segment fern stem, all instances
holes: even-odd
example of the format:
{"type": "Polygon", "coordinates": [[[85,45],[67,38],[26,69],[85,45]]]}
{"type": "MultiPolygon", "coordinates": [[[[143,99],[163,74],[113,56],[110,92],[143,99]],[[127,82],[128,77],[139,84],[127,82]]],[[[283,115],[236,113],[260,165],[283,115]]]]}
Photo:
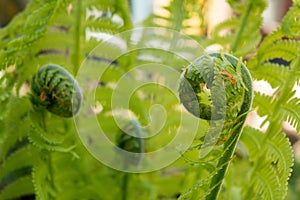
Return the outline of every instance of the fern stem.
{"type": "MultiPolygon", "coordinates": [[[[175,15],[173,14],[174,17],[173,20],[175,27],[173,28],[177,31],[180,31],[182,29],[184,17],[185,11],[183,3],[184,5],[184,1],[181,0],[177,1],[175,0],[171,3],[178,4],[176,5],[181,4],[181,6],[179,8],[181,9],[180,12],[176,13],[175,15]]],[[[172,42],[171,44],[173,44],[172,42]]]]}
{"type": "Polygon", "coordinates": [[[74,75],[75,77],[79,69],[80,57],[80,45],[81,27],[81,14],[82,0],[78,0],[77,3],[76,17],[75,30],[75,41],[74,54],[72,59],[72,63],[74,67],[74,75]]]}
{"type": "MultiPolygon", "coordinates": [[[[220,169],[216,175],[212,178],[212,181],[210,185],[210,188],[214,188],[213,189],[210,194],[206,197],[206,200],[216,200],[220,191],[221,187],[223,181],[231,159],[232,158],[234,153],[242,131],[243,124],[244,123],[240,124],[235,133],[234,132],[224,145],[224,149],[228,149],[220,159],[217,165],[217,168],[221,168],[220,169]]],[[[241,121],[245,121],[246,116],[242,118],[241,121]]]]}
{"type": "Polygon", "coordinates": [[[129,174],[127,173],[125,173],[123,177],[122,188],[122,200],[127,200],[128,186],[128,182],[129,174]]]}
{"type": "MultiPolygon", "coordinates": [[[[52,152],[46,152],[46,157],[45,161],[49,170],[49,181],[51,186],[53,190],[54,192],[55,190],[55,185],[54,180],[53,176],[54,177],[52,161],[52,152]]],[[[47,130],[46,117],[45,114],[46,116],[46,114],[44,110],[43,110],[39,113],[41,114],[41,119],[42,127],[46,133],[47,130]]],[[[53,193],[49,193],[49,199],[53,199],[53,200],[55,199],[55,195],[53,193]]]]}
{"type": "Polygon", "coordinates": [[[245,29],[247,24],[248,24],[247,22],[251,11],[253,7],[253,2],[250,2],[250,4],[247,8],[246,12],[241,23],[241,26],[237,34],[237,36],[233,44],[232,49],[233,52],[236,52],[237,49],[241,39],[241,37],[245,29]]]}
{"type": "MultiPolygon", "coordinates": [[[[48,152],[47,159],[48,168],[49,170],[50,184],[53,190],[54,192],[55,190],[54,175],[53,171],[52,158],[52,152],[48,152]]],[[[51,197],[51,199],[56,199],[55,195],[53,193],[49,193],[49,194],[51,197]]]]}

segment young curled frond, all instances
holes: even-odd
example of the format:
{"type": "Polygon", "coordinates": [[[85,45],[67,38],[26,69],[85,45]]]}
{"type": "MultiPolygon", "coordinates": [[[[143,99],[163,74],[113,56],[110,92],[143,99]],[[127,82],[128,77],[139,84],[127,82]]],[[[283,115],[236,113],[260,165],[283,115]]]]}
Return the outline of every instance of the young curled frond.
{"type": "Polygon", "coordinates": [[[242,61],[228,54],[216,53],[202,56],[199,58],[185,69],[181,76],[179,86],[179,95],[181,102],[189,112],[198,117],[207,120],[215,120],[225,118],[227,121],[236,118],[241,112],[245,112],[245,108],[242,109],[243,105],[247,103],[247,107],[250,107],[248,102],[251,98],[251,86],[251,78],[249,77],[249,73],[242,61]],[[243,77],[248,74],[248,79],[243,77]]]}
{"type": "MultiPolygon", "coordinates": [[[[229,54],[223,53],[211,53],[200,57],[186,68],[181,75],[179,83],[179,96],[181,102],[187,110],[195,116],[210,122],[210,127],[205,136],[202,148],[210,148],[211,146],[223,144],[223,151],[217,164],[215,173],[210,180],[209,188],[213,188],[205,195],[205,199],[216,199],[220,190],[222,181],[224,179],[225,173],[231,160],[241,133],[246,117],[252,105],[253,93],[251,76],[243,61],[229,54]]],[[[196,190],[195,194],[198,199],[204,196],[196,190]]]]}
{"type": "Polygon", "coordinates": [[[78,112],[80,107],[82,98],[82,94],[77,82],[71,74],[63,68],[57,65],[53,64],[49,64],[42,67],[38,72],[32,79],[31,88],[32,93],[31,97],[31,101],[33,105],[42,107],[46,108],[50,112],[63,117],[71,117],[78,112]]]}

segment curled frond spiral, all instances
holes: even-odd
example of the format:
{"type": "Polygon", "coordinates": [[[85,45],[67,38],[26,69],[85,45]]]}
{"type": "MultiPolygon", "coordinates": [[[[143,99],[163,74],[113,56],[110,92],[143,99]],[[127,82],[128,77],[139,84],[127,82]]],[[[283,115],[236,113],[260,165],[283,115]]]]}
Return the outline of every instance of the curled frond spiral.
{"type": "Polygon", "coordinates": [[[31,85],[31,103],[38,108],[45,108],[52,113],[62,117],[71,117],[79,111],[82,99],[82,94],[77,82],[71,74],[63,68],[57,65],[53,64],[48,64],[40,68],[37,74],[33,77],[31,85]]]}
{"type": "Polygon", "coordinates": [[[207,120],[216,120],[225,119],[225,127],[227,122],[232,122],[242,114],[248,111],[251,103],[252,95],[251,77],[246,67],[242,61],[231,55],[224,53],[213,53],[211,54],[203,55],[187,67],[183,72],[180,79],[179,88],[179,93],[180,101],[189,112],[198,117],[207,120]]]}
{"type": "Polygon", "coordinates": [[[129,152],[136,153],[136,156],[129,160],[125,160],[125,163],[129,165],[137,165],[141,159],[141,156],[144,151],[144,140],[145,139],[141,138],[142,132],[142,127],[139,121],[135,119],[132,119],[122,130],[120,129],[119,133],[116,139],[117,146],[122,149],[129,152]]]}
{"type": "Polygon", "coordinates": [[[223,53],[210,53],[212,54],[203,55],[185,69],[182,74],[179,83],[179,93],[180,101],[188,111],[197,117],[210,121],[210,128],[206,134],[208,141],[204,138],[204,148],[215,144],[219,145],[223,144],[223,151],[207,188],[209,188],[204,195],[197,196],[197,199],[203,199],[212,200],[217,198],[220,190],[222,181],[224,177],[242,131],[243,126],[247,114],[251,108],[253,96],[252,81],[251,75],[242,60],[235,57],[229,54],[223,53]]]}

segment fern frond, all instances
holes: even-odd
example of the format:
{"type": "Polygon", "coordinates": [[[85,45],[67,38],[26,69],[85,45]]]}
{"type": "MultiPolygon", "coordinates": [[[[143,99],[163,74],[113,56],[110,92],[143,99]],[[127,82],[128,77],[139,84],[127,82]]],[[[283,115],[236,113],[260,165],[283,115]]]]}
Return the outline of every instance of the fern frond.
{"type": "MultiPolygon", "coordinates": [[[[258,114],[261,116],[266,116],[265,122],[275,119],[279,122],[276,123],[281,123],[280,119],[286,120],[294,126],[299,131],[299,116],[296,110],[299,108],[299,99],[294,97],[295,93],[292,89],[296,79],[288,78],[285,77],[289,77],[294,76],[292,71],[285,68],[280,70],[278,67],[277,73],[282,70],[284,71],[283,74],[288,76],[283,76],[280,74],[276,74],[280,77],[282,77],[282,84],[276,86],[278,87],[275,93],[271,96],[259,93],[255,93],[255,97],[253,107],[257,108],[258,114]],[[282,89],[286,87],[288,89],[282,89]]],[[[272,80],[272,77],[274,81],[276,77],[269,76],[265,76],[268,81],[272,80]]],[[[263,69],[259,70],[257,71],[264,71],[263,69]]],[[[255,72],[254,75],[259,74],[255,72]]]]}
{"type": "Polygon", "coordinates": [[[51,167],[46,164],[49,164],[41,161],[33,168],[32,175],[32,180],[34,188],[35,194],[36,195],[38,199],[48,199],[55,198],[56,194],[52,180],[53,181],[54,181],[53,178],[50,174],[49,176],[49,167],[51,167]]]}
{"type": "Polygon", "coordinates": [[[76,146],[65,147],[61,145],[54,144],[50,144],[48,143],[42,138],[37,135],[37,132],[32,132],[29,136],[29,140],[33,145],[42,150],[44,150],[56,152],[66,153],[70,153],[76,157],[78,156],[72,151],[76,146]]]}
{"type": "Polygon", "coordinates": [[[107,31],[103,32],[117,33],[123,30],[125,30],[129,29],[132,25],[130,20],[127,19],[131,19],[130,18],[127,11],[127,6],[128,6],[126,2],[123,2],[119,4],[118,1],[105,1],[99,5],[97,1],[90,1],[85,3],[84,7],[86,8],[86,17],[85,17],[87,21],[85,25],[85,27],[96,28],[102,28],[107,31]]]}
{"type": "MultiPolygon", "coordinates": [[[[270,158],[272,159],[273,163],[272,163],[274,168],[276,168],[276,172],[278,173],[279,181],[280,179],[280,183],[284,188],[287,184],[287,182],[291,174],[292,170],[291,168],[293,165],[294,160],[293,155],[293,150],[290,143],[288,139],[284,133],[279,133],[279,134],[272,138],[268,144],[270,147],[267,151],[270,158]]],[[[285,188],[285,193],[287,190],[287,188],[285,188]]]]}
{"type": "Polygon", "coordinates": [[[255,165],[251,174],[251,182],[246,184],[243,193],[245,199],[250,199],[254,197],[266,199],[284,199],[287,193],[287,188],[286,186],[291,172],[291,168],[293,164],[293,155],[291,147],[289,142],[284,133],[280,132],[273,137],[268,139],[265,142],[262,136],[265,134],[256,129],[248,127],[245,127],[241,140],[248,149],[250,159],[255,165]],[[262,157],[258,157],[257,155],[262,155],[262,157]],[[252,188],[251,190],[248,188],[252,188]]]}
{"type": "Polygon", "coordinates": [[[295,38],[299,38],[300,34],[300,28],[299,17],[300,6],[299,2],[295,1],[294,4],[295,5],[291,7],[288,12],[284,17],[282,21],[282,24],[281,29],[284,34],[289,37],[295,38]]]}
{"type": "Polygon", "coordinates": [[[278,87],[286,82],[286,77],[288,77],[289,70],[288,67],[279,64],[268,62],[264,62],[266,63],[259,65],[261,66],[252,71],[252,75],[256,77],[256,79],[260,80],[264,80],[266,81],[274,88],[278,87]]]}
{"type": "Polygon", "coordinates": [[[283,104],[282,106],[282,110],[284,110],[284,119],[290,123],[291,125],[291,126],[295,127],[298,132],[300,131],[300,115],[299,111],[300,109],[300,99],[296,97],[283,104]]]}
{"type": "Polygon", "coordinates": [[[59,130],[59,128],[57,128],[63,126],[58,124],[53,118],[48,120],[53,123],[53,125],[46,123],[46,125],[50,125],[49,126],[48,130],[44,130],[40,125],[41,120],[42,121],[46,119],[40,119],[36,118],[37,113],[33,112],[31,112],[31,118],[29,130],[28,138],[31,144],[41,150],[45,150],[53,152],[69,153],[73,155],[74,157],[78,157],[76,153],[73,151],[76,146],[75,144],[71,142],[67,143],[68,142],[64,141],[64,137],[66,137],[68,133],[65,131],[64,135],[63,135],[59,132],[64,130],[59,130]]]}
{"type": "Polygon", "coordinates": [[[30,48],[33,43],[39,39],[45,34],[46,30],[51,18],[56,5],[56,0],[48,1],[40,0],[36,0],[30,2],[26,9],[17,17],[5,28],[0,33],[0,37],[3,42],[2,43],[0,51],[0,57],[1,61],[0,69],[3,69],[11,65],[16,64],[20,65],[27,56],[30,55],[30,48]]]}
{"type": "Polygon", "coordinates": [[[29,133],[30,131],[30,138],[34,140],[33,138],[40,137],[41,141],[42,141],[50,145],[59,145],[63,143],[63,136],[56,132],[48,131],[43,130],[43,128],[39,126],[40,125],[35,122],[32,122],[30,128],[29,133]]]}
{"type": "MultiPolygon", "coordinates": [[[[292,124],[299,132],[299,115],[296,111],[300,109],[299,104],[299,99],[295,98],[293,88],[298,79],[297,74],[299,70],[299,42],[297,41],[299,32],[298,30],[291,28],[300,26],[299,20],[295,20],[300,8],[297,2],[289,11],[283,21],[281,26],[263,40],[255,57],[249,61],[249,65],[253,72],[254,78],[263,79],[270,83],[274,87],[278,87],[274,95],[267,97],[263,95],[256,95],[254,102],[255,107],[258,107],[258,114],[267,116],[266,120],[269,124],[268,128],[264,134],[260,133],[256,130],[245,129],[245,135],[256,137],[255,141],[261,143],[255,147],[260,147],[260,151],[256,151],[253,160],[254,167],[250,177],[253,181],[251,189],[245,187],[244,192],[246,199],[260,192],[259,197],[265,199],[284,199],[287,194],[287,185],[293,163],[293,153],[289,142],[282,130],[282,121],[285,120],[292,124]],[[290,66],[285,67],[281,65],[271,64],[276,58],[280,58],[290,66]],[[262,71],[268,71],[269,75],[262,71]],[[264,173],[257,173],[261,170],[264,173]],[[266,177],[263,177],[265,173],[266,177]]],[[[246,145],[250,153],[251,146],[248,139],[241,140],[246,145]]]]}
{"type": "Polygon", "coordinates": [[[4,188],[3,190],[0,190],[0,200],[15,199],[26,195],[30,195],[34,194],[34,191],[32,183],[32,178],[29,174],[29,176],[25,176],[18,179],[4,188]]]}
{"type": "Polygon", "coordinates": [[[76,74],[81,63],[86,57],[99,43],[99,41],[103,41],[110,38],[115,34],[128,29],[132,27],[126,1],[121,1],[116,0],[112,1],[104,1],[100,4],[96,1],[80,1],[76,3],[72,2],[68,6],[72,8],[67,11],[67,4],[64,4],[65,8],[53,16],[53,20],[45,36],[32,48],[34,57],[36,61],[39,65],[43,65],[49,63],[49,60],[57,60],[56,64],[63,66],[68,70],[74,74],[76,74]]]}
{"type": "Polygon", "coordinates": [[[203,1],[199,2],[199,1],[192,0],[186,1],[188,0],[172,0],[169,5],[162,8],[163,11],[157,14],[154,14],[144,21],[143,25],[146,26],[158,27],[162,27],[173,30],[178,31],[182,33],[187,34],[195,38],[200,38],[201,33],[206,34],[205,22],[204,17],[205,9],[207,2],[203,1]],[[197,27],[188,21],[192,19],[200,23],[197,27]]]}
{"type": "MultiPolygon", "coordinates": [[[[264,199],[268,200],[279,199],[283,199],[284,195],[282,193],[279,181],[275,171],[269,164],[267,164],[258,170],[257,170],[253,183],[249,184],[254,184],[254,188],[253,188],[255,192],[249,195],[244,196],[247,199],[255,197],[264,199]]],[[[249,194],[249,190],[248,193],[249,194]]]]}
{"type": "Polygon", "coordinates": [[[261,62],[260,61],[261,64],[266,61],[268,61],[275,58],[281,58],[286,61],[289,62],[294,59],[297,58],[298,54],[297,55],[299,44],[300,46],[300,42],[293,40],[281,40],[277,41],[274,41],[274,44],[268,47],[268,50],[263,53],[259,54],[258,57],[259,58],[261,62]]]}
{"type": "Polygon", "coordinates": [[[34,165],[36,157],[37,157],[37,151],[32,147],[29,145],[26,146],[17,150],[8,157],[0,166],[0,180],[6,175],[16,170],[26,167],[30,167],[34,165]]]}
{"type": "Polygon", "coordinates": [[[224,48],[225,46],[227,51],[232,52],[237,56],[244,56],[254,51],[257,45],[260,41],[261,36],[259,30],[262,23],[262,19],[261,15],[263,11],[266,6],[265,1],[261,0],[257,0],[255,1],[244,2],[240,2],[228,1],[233,7],[237,8],[235,15],[231,18],[217,25],[212,34],[212,38],[209,44],[221,44],[224,48]],[[248,22],[251,21],[251,23],[248,22]]]}
{"type": "Polygon", "coordinates": [[[243,133],[241,137],[241,141],[246,147],[248,151],[250,161],[255,161],[255,154],[256,156],[259,152],[261,148],[261,138],[262,132],[257,129],[252,128],[248,126],[246,126],[243,131],[243,133]]]}
{"type": "MultiPolygon", "coordinates": [[[[194,32],[205,32],[204,28],[190,26],[189,19],[193,18],[199,19],[201,25],[204,21],[203,18],[204,14],[198,11],[204,9],[206,3],[193,0],[192,1],[172,0],[170,4],[162,8],[163,12],[158,14],[154,14],[144,21],[143,24],[145,28],[134,31],[132,39],[134,44],[138,48],[134,53],[134,64],[128,64],[126,66],[139,65],[151,62],[159,63],[163,63],[166,65],[174,67],[179,70],[183,66],[188,64],[187,60],[192,60],[203,54],[203,50],[198,43],[182,33],[194,32]],[[143,47],[142,50],[139,48],[143,47]]],[[[193,38],[200,38],[199,35],[191,34],[193,38]]]]}
{"type": "Polygon", "coordinates": [[[235,30],[235,27],[239,25],[239,19],[237,18],[232,18],[230,19],[229,19],[220,23],[213,29],[212,34],[211,32],[212,37],[217,38],[224,36],[226,33],[227,31],[227,34],[230,34],[231,30],[232,32],[234,28],[235,30]]]}
{"type": "Polygon", "coordinates": [[[26,129],[28,129],[28,113],[27,113],[30,107],[30,106],[29,102],[27,98],[18,98],[13,95],[11,95],[9,99],[10,100],[7,106],[8,112],[6,116],[3,120],[4,126],[4,130],[2,133],[3,140],[5,141],[0,147],[1,156],[2,156],[4,160],[8,155],[10,153],[22,146],[22,144],[25,144],[26,142],[27,133],[26,129]],[[17,110],[18,112],[15,111],[17,110]]]}
{"type": "Polygon", "coordinates": [[[273,114],[274,104],[274,100],[273,96],[266,95],[259,92],[255,92],[255,97],[253,103],[253,108],[257,108],[258,114],[261,116],[269,116],[273,114]]]}
{"type": "MultiPolygon", "coordinates": [[[[230,45],[231,48],[236,42],[237,44],[237,32],[236,27],[240,27],[241,25],[241,19],[239,18],[231,18],[217,25],[214,29],[212,33],[212,36],[213,40],[211,40],[209,44],[215,44],[215,43],[219,44],[223,46],[230,45]]],[[[248,30],[241,30],[245,33],[242,33],[244,34],[239,36],[240,43],[241,43],[239,47],[235,47],[237,48],[235,55],[246,55],[251,52],[253,52],[256,46],[260,41],[261,37],[259,33],[257,32],[251,32],[251,34],[249,34],[248,30]],[[251,41],[251,44],[247,42],[245,41],[251,41]]],[[[259,27],[262,22],[259,20],[255,22],[257,23],[254,27],[259,27]]],[[[247,27],[247,29],[249,28],[250,29],[252,27],[247,27]]]]}
{"type": "Polygon", "coordinates": [[[14,78],[15,78],[14,74],[5,70],[0,70],[0,100],[1,108],[2,108],[0,112],[0,120],[5,120],[5,119],[9,113],[10,108],[11,104],[11,100],[10,102],[13,93],[13,89],[15,85],[14,78]]]}

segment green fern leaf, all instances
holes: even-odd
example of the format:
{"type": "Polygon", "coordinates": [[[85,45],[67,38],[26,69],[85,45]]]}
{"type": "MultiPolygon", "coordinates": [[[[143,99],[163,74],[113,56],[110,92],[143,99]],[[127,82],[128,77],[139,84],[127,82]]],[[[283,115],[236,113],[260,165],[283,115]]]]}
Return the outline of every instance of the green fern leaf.
{"type": "Polygon", "coordinates": [[[252,168],[251,183],[245,184],[245,188],[243,190],[244,198],[248,199],[252,199],[254,197],[266,199],[284,199],[287,193],[287,182],[289,178],[291,172],[291,168],[293,164],[293,156],[291,147],[289,142],[284,133],[280,132],[273,137],[264,141],[262,135],[264,134],[258,130],[249,127],[245,127],[241,140],[247,148],[249,153],[250,161],[256,163],[256,167],[252,168]],[[261,158],[256,155],[264,155],[261,158]]]}
{"type": "Polygon", "coordinates": [[[294,6],[290,8],[288,13],[284,16],[282,23],[282,32],[288,36],[288,37],[299,38],[300,34],[299,30],[300,30],[299,16],[300,6],[299,2],[295,0],[294,5],[294,6]]]}
{"type": "Polygon", "coordinates": [[[27,131],[25,130],[29,128],[28,123],[28,113],[27,113],[30,107],[30,104],[27,98],[18,98],[12,95],[9,99],[10,101],[7,106],[8,112],[5,119],[3,119],[4,126],[4,130],[2,133],[3,140],[6,141],[0,147],[0,151],[4,160],[6,156],[7,158],[8,153],[18,148],[18,145],[26,143],[27,131]],[[18,112],[15,111],[17,110],[18,112]]]}
{"type": "MultiPolygon", "coordinates": [[[[35,194],[36,195],[38,199],[51,199],[55,198],[56,194],[53,181],[53,177],[50,176],[54,174],[49,175],[49,167],[48,163],[43,162],[41,161],[40,163],[33,168],[32,176],[32,180],[34,188],[35,194]]],[[[48,159],[50,158],[46,158],[44,159],[48,159]]]]}
{"type": "MultiPolygon", "coordinates": [[[[284,133],[280,133],[271,139],[268,145],[270,145],[270,148],[268,148],[268,154],[272,160],[274,165],[277,169],[276,170],[278,174],[278,176],[282,186],[286,186],[292,170],[291,168],[293,165],[294,160],[293,157],[293,151],[290,143],[288,139],[284,133]]],[[[287,191],[287,188],[284,190],[287,191]]]]}
{"type": "Polygon", "coordinates": [[[43,138],[39,137],[36,132],[32,132],[30,136],[29,135],[29,140],[33,145],[42,150],[44,150],[56,152],[66,153],[70,153],[75,157],[79,157],[72,151],[76,146],[65,147],[61,145],[51,144],[47,143],[43,138]]]}
{"type": "Polygon", "coordinates": [[[273,96],[269,96],[258,92],[255,92],[255,96],[253,104],[254,109],[255,108],[257,108],[258,114],[261,116],[269,116],[273,114],[274,108],[274,104],[273,102],[274,100],[273,96]]]}
{"type": "Polygon", "coordinates": [[[280,86],[286,82],[286,77],[288,77],[289,70],[288,67],[281,65],[273,63],[267,62],[263,63],[265,64],[261,64],[261,66],[251,71],[253,76],[254,76],[259,80],[264,80],[268,82],[272,87],[273,88],[279,87],[280,86]]]}
{"type": "Polygon", "coordinates": [[[260,116],[265,116],[266,118],[263,123],[263,124],[268,121],[271,120],[272,117],[285,120],[291,124],[298,132],[300,129],[299,125],[300,123],[300,117],[298,112],[297,112],[299,108],[300,102],[299,98],[295,97],[292,96],[294,96],[294,92],[290,92],[290,93],[284,96],[288,101],[284,103],[279,104],[280,100],[276,99],[274,96],[270,96],[259,93],[256,93],[253,105],[253,107],[257,108],[257,111],[260,116]],[[276,105],[280,105],[278,107],[278,112],[274,113],[275,107],[276,105]]]}
{"type": "Polygon", "coordinates": [[[287,61],[290,61],[294,59],[298,56],[297,52],[300,42],[299,42],[292,40],[281,40],[277,41],[274,41],[274,44],[268,47],[268,51],[266,51],[261,55],[259,55],[259,58],[261,61],[262,64],[264,61],[268,61],[275,58],[281,58],[287,61]]]}
{"type": "Polygon", "coordinates": [[[287,102],[281,107],[284,112],[284,119],[288,121],[293,127],[295,127],[298,132],[300,131],[300,115],[299,111],[300,107],[300,99],[296,97],[287,102]]]}
{"type": "MultiPolygon", "coordinates": [[[[254,184],[254,188],[253,188],[255,192],[249,195],[245,196],[246,199],[256,197],[256,198],[260,198],[268,200],[278,199],[282,199],[285,197],[282,195],[282,191],[280,191],[281,187],[275,171],[271,166],[267,164],[259,169],[257,171],[253,180],[254,183],[250,183],[250,184],[254,184]]],[[[249,190],[248,193],[249,194],[249,190]]]]}
{"type": "Polygon", "coordinates": [[[244,56],[254,51],[257,45],[260,41],[261,36],[258,30],[262,23],[262,19],[261,15],[263,11],[266,6],[265,1],[261,0],[255,0],[257,1],[246,2],[239,2],[229,1],[230,5],[236,8],[235,15],[231,18],[217,25],[212,34],[212,38],[209,44],[220,44],[224,47],[226,47],[226,50],[233,52],[237,56],[244,56]],[[251,23],[247,22],[251,21],[251,23]]]}
{"type": "Polygon", "coordinates": [[[3,120],[6,116],[8,112],[6,111],[9,109],[5,109],[8,107],[9,101],[9,97],[10,97],[13,85],[12,83],[10,84],[7,83],[7,79],[8,80],[6,77],[7,75],[4,71],[0,71],[0,103],[2,107],[1,111],[0,112],[0,120],[3,120]]]}
{"type": "Polygon", "coordinates": [[[30,48],[32,44],[43,36],[46,32],[47,26],[50,21],[54,9],[56,5],[56,1],[53,0],[51,1],[35,0],[30,3],[25,10],[17,17],[5,28],[0,32],[0,36],[1,40],[5,41],[2,46],[3,46],[0,50],[0,58],[2,61],[0,67],[2,69],[14,64],[21,64],[26,57],[30,54],[30,48]]]}
{"type": "Polygon", "coordinates": [[[0,200],[14,199],[27,195],[31,195],[35,192],[34,191],[32,183],[32,177],[30,176],[26,176],[19,179],[7,186],[2,190],[0,192],[0,200]]]}
{"type": "Polygon", "coordinates": [[[19,149],[11,155],[1,164],[0,169],[0,180],[6,175],[18,169],[34,165],[36,156],[37,156],[37,152],[33,147],[29,146],[25,146],[25,147],[19,149]]]}

